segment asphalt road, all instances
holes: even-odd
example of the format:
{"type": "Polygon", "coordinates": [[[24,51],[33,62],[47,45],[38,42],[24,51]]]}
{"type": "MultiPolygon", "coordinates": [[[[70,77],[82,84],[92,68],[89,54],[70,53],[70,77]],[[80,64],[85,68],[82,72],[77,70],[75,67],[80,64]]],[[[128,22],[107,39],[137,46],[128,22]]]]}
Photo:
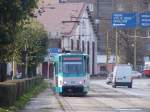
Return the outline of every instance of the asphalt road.
{"type": "Polygon", "coordinates": [[[57,95],[54,94],[50,88],[49,88],[40,94],[35,98],[32,98],[30,102],[26,105],[24,109],[18,111],[21,112],[150,112],[150,100],[149,96],[150,90],[150,80],[148,79],[141,79],[139,80],[135,80],[133,83],[133,88],[129,89],[130,88],[124,87],[112,88],[111,85],[107,85],[104,80],[91,80],[90,89],[89,94],[85,97],[64,97],[57,95]]]}

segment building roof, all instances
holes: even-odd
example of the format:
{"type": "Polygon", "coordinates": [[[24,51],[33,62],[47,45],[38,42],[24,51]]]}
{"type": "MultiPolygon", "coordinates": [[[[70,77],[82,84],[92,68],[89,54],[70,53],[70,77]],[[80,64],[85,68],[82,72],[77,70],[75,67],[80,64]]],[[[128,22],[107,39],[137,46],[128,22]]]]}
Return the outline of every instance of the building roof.
{"type": "Polygon", "coordinates": [[[42,23],[44,27],[47,32],[55,32],[68,34],[72,32],[73,29],[78,22],[78,20],[83,11],[85,4],[83,3],[59,3],[45,4],[44,2],[44,5],[39,5],[42,7],[36,11],[37,19],[40,23],[42,23]]]}

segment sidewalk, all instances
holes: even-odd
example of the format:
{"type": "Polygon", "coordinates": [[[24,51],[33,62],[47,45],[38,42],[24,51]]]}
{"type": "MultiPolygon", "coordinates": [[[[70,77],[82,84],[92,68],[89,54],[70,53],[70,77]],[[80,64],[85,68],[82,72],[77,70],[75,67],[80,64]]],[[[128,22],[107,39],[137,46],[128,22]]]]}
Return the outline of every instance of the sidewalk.
{"type": "MultiPolygon", "coordinates": [[[[29,101],[25,107],[21,110],[17,111],[20,112],[63,112],[54,94],[53,95],[53,91],[49,88],[51,87],[48,88],[37,96],[38,97],[32,98],[31,97],[31,101],[29,101]]],[[[49,80],[46,80],[46,82],[49,82],[49,80]]]]}

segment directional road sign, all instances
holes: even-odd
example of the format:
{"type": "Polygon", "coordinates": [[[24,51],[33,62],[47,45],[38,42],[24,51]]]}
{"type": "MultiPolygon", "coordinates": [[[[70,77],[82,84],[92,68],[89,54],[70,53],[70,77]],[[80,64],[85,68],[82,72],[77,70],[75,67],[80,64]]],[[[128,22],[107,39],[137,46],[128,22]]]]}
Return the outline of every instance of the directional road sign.
{"type": "Polygon", "coordinates": [[[140,16],[140,26],[143,27],[150,27],[150,12],[148,13],[141,13],[140,16]]]}
{"type": "Polygon", "coordinates": [[[115,27],[129,28],[133,28],[136,27],[136,13],[122,13],[118,12],[120,13],[113,13],[112,16],[112,26],[115,27]]]}
{"type": "Polygon", "coordinates": [[[49,55],[52,56],[59,54],[61,51],[61,49],[59,48],[49,48],[48,51],[49,55]]]}

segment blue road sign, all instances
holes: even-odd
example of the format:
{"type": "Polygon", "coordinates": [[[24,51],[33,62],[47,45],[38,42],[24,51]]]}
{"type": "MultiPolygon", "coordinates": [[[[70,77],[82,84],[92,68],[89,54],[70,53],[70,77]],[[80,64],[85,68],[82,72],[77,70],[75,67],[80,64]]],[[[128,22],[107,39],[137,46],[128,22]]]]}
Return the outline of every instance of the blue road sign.
{"type": "Polygon", "coordinates": [[[150,27],[150,12],[148,13],[141,13],[140,16],[140,26],[143,27],[150,27]]]}
{"type": "Polygon", "coordinates": [[[133,28],[136,27],[136,13],[122,13],[118,12],[120,13],[113,13],[112,16],[112,26],[115,27],[129,28],[133,28]]]}
{"type": "Polygon", "coordinates": [[[58,54],[62,51],[61,50],[60,48],[49,48],[48,50],[48,54],[49,52],[50,56],[53,56],[58,54]]]}

